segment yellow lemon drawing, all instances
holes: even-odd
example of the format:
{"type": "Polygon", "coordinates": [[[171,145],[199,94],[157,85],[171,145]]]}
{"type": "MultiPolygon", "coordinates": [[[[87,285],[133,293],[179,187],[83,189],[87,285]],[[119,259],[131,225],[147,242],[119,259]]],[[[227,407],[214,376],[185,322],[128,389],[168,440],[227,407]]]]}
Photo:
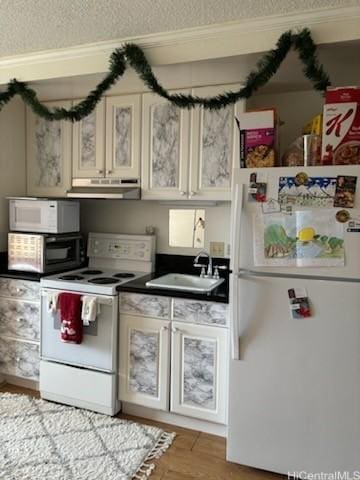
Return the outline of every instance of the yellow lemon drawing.
{"type": "Polygon", "coordinates": [[[304,242],[308,242],[313,241],[315,235],[315,231],[314,228],[310,227],[306,227],[306,228],[301,229],[298,234],[298,237],[300,241],[304,242]]]}

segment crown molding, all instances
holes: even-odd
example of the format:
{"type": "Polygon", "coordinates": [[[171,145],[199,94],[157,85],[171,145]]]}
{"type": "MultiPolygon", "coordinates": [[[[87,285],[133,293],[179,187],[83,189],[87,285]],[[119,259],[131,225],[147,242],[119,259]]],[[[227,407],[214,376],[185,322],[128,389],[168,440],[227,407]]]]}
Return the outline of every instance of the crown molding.
{"type": "Polygon", "coordinates": [[[360,7],[341,7],[337,8],[308,10],[300,13],[283,14],[231,22],[175,31],[94,43],[71,47],[0,58],[0,84],[6,84],[12,77],[24,81],[34,81],[107,72],[110,54],[125,43],[132,42],[143,48],[149,60],[153,66],[165,65],[262,52],[272,48],[281,34],[288,29],[311,28],[314,40],[318,44],[335,43],[360,39],[360,7]]]}

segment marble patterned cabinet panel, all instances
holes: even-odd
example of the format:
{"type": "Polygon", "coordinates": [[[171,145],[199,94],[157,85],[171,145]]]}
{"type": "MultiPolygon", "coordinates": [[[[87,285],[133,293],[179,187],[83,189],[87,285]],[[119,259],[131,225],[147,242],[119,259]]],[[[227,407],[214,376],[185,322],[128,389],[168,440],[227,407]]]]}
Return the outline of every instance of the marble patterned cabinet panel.
{"type": "Polygon", "coordinates": [[[96,157],[95,153],[96,137],[96,115],[95,110],[86,117],[81,121],[81,148],[80,167],[87,168],[96,168],[96,157]]]}
{"type": "Polygon", "coordinates": [[[216,361],[217,345],[215,340],[201,339],[188,337],[184,337],[183,342],[183,403],[188,405],[197,406],[208,409],[214,410],[216,406],[215,390],[216,374],[216,361]]]}
{"type": "Polygon", "coordinates": [[[131,167],[131,117],[132,113],[130,107],[117,107],[114,112],[115,118],[115,156],[114,163],[115,167],[131,167]]]}
{"type": "Polygon", "coordinates": [[[0,278],[0,297],[9,297],[14,298],[25,299],[30,300],[36,302],[40,302],[40,286],[39,282],[9,278],[0,278]]]}
{"type": "Polygon", "coordinates": [[[37,157],[37,167],[34,180],[37,187],[58,187],[62,182],[62,166],[61,143],[61,127],[60,122],[50,122],[40,117],[36,117],[36,130],[35,137],[37,157]]]}
{"type": "Polygon", "coordinates": [[[230,188],[231,184],[231,174],[233,159],[232,144],[233,146],[233,129],[232,127],[234,122],[233,107],[228,107],[218,111],[205,110],[202,112],[203,118],[203,124],[201,142],[202,155],[201,174],[201,185],[205,188],[219,187],[220,188],[230,188]]]}
{"type": "Polygon", "coordinates": [[[133,315],[138,315],[158,318],[169,319],[170,317],[170,303],[171,299],[167,297],[163,297],[152,295],[141,294],[125,292],[120,292],[120,313],[127,313],[133,315]]]}
{"type": "Polygon", "coordinates": [[[129,375],[129,387],[131,391],[145,394],[156,397],[158,394],[158,367],[159,345],[159,333],[137,329],[130,330],[129,349],[130,362],[129,375]]]}
{"type": "Polygon", "coordinates": [[[36,303],[5,299],[0,298],[0,336],[20,337],[21,338],[35,341],[39,341],[40,331],[40,305],[36,303]]]}
{"type": "Polygon", "coordinates": [[[39,346],[36,344],[19,341],[0,337],[0,372],[6,374],[20,377],[33,380],[38,380],[39,376],[39,346]]]}
{"type": "Polygon", "coordinates": [[[228,325],[229,309],[228,304],[224,304],[215,302],[197,301],[178,298],[173,298],[173,320],[198,324],[216,325],[224,327],[228,325]]]}
{"type": "Polygon", "coordinates": [[[156,104],[152,106],[152,111],[151,115],[152,123],[151,172],[151,179],[153,188],[177,188],[179,179],[179,162],[180,140],[180,108],[170,104],[156,104]]]}
{"type": "MultiPolygon", "coordinates": [[[[27,111],[27,156],[28,178],[28,195],[64,196],[66,190],[70,187],[71,167],[71,133],[72,127],[70,122],[62,121],[56,121],[52,122],[39,117],[28,108],[27,111]]],[[[62,107],[67,108],[71,107],[71,101],[64,102],[47,102],[46,106],[52,109],[62,107]]]]}

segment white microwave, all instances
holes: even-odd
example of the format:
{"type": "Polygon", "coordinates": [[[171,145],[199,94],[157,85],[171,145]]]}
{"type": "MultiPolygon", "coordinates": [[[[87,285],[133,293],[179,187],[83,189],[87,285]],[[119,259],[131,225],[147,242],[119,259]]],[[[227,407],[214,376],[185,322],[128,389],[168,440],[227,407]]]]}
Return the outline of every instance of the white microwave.
{"type": "Polygon", "coordinates": [[[16,232],[31,232],[50,233],[55,234],[77,232],[80,230],[80,206],[78,201],[64,200],[57,200],[30,198],[9,198],[9,216],[10,230],[16,232]]]}

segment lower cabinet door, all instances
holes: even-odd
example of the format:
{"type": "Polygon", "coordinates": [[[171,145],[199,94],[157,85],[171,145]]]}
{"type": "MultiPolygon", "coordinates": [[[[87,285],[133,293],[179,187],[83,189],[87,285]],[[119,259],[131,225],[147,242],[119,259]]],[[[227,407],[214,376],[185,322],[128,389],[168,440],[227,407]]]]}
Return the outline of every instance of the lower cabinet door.
{"type": "Polygon", "coordinates": [[[169,410],[169,371],[170,321],[124,315],[120,315],[119,344],[120,348],[119,359],[119,399],[125,401],[151,408],[165,410],[169,410]]]}
{"type": "Polygon", "coordinates": [[[172,322],[172,356],[171,395],[171,411],[175,413],[224,424],[226,423],[227,370],[228,358],[227,329],[209,326],[189,325],[177,322],[172,322]]]}
{"type": "Polygon", "coordinates": [[[39,380],[39,346],[38,344],[1,337],[0,340],[0,371],[1,373],[15,376],[33,380],[39,380]]]}

